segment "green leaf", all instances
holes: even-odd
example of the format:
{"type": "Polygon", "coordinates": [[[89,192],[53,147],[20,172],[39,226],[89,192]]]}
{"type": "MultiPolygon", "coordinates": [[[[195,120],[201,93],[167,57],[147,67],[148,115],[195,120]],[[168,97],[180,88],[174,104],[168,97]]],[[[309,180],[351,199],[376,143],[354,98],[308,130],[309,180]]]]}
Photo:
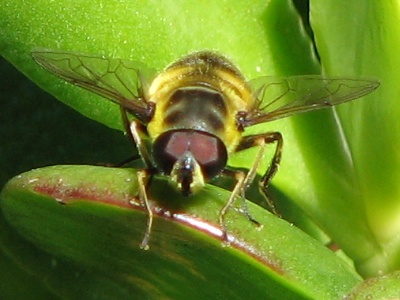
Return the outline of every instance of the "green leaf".
{"type": "MultiPolygon", "coordinates": [[[[0,262],[1,266],[0,273],[0,293],[3,299],[58,299],[58,297],[51,293],[44,285],[41,279],[30,273],[28,274],[19,264],[14,261],[1,249],[0,256],[0,262]]],[[[0,231],[2,235],[4,226],[2,225],[0,231]]],[[[2,223],[2,219],[0,219],[0,223],[2,223]]]]}
{"type": "Polygon", "coordinates": [[[259,230],[242,215],[235,211],[228,213],[227,227],[232,239],[230,246],[222,244],[220,228],[215,225],[219,210],[229,196],[229,192],[209,185],[198,194],[189,198],[184,198],[171,190],[164,180],[155,180],[151,186],[152,204],[157,216],[148,251],[138,248],[145,229],[145,214],[133,196],[136,192],[135,170],[85,166],[56,166],[36,170],[20,175],[9,182],[1,194],[1,210],[7,223],[3,225],[3,243],[24,268],[46,279],[46,285],[60,296],[71,298],[80,294],[89,299],[105,299],[111,295],[118,298],[145,297],[181,299],[193,294],[193,299],[215,298],[229,298],[242,299],[250,294],[255,298],[272,299],[325,299],[340,298],[361,280],[350,266],[332,252],[294,227],[253,204],[248,205],[251,213],[264,226],[259,230]],[[19,243],[27,246],[18,249],[19,243]]]}
{"type": "MultiPolygon", "coordinates": [[[[358,0],[349,3],[342,1],[311,1],[311,15],[316,44],[326,75],[376,76],[382,83],[379,93],[337,109],[337,114],[330,109],[254,127],[248,133],[264,132],[268,130],[282,132],[285,140],[282,165],[273,183],[277,188],[275,202],[283,211],[283,216],[292,213],[291,220],[304,224],[308,231],[315,233],[315,227],[304,214],[309,215],[355,262],[360,272],[369,276],[399,268],[398,234],[399,229],[397,135],[397,47],[397,4],[358,0]]],[[[319,73],[320,67],[314,53],[312,40],[308,35],[298,14],[289,0],[257,1],[249,5],[248,1],[211,1],[206,5],[196,5],[192,2],[148,1],[144,2],[98,1],[22,1],[18,0],[0,6],[0,53],[38,84],[81,113],[110,127],[122,129],[118,108],[104,99],[63,82],[38,67],[29,56],[33,48],[41,47],[137,60],[159,70],[189,51],[208,49],[219,51],[233,59],[249,79],[262,75],[285,75],[319,73]]],[[[64,257],[62,249],[57,248],[55,264],[45,269],[53,256],[37,246],[39,240],[25,235],[15,243],[33,252],[8,248],[13,255],[26,258],[24,262],[32,273],[51,275],[53,291],[62,286],[63,293],[76,297],[83,289],[89,293],[104,282],[104,296],[116,287],[104,273],[104,269],[88,269],[79,264],[70,267],[70,260],[64,257]],[[70,275],[79,274],[84,280],[63,287],[60,273],[70,275]],[[34,259],[43,254],[41,261],[34,259]]],[[[82,148],[76,159],[93,155],[109,145],[115,150],[113,141],[105,139],[93,149],[82,148]]],[[[246,151],[229,160],[235,165],[249,167],[255,152],[246,151]]],[[[6,237],[15,234],[15,230],[24,232],[29,226],[15,224],[9,214],[6,237]]],[[[219,199],[220,190],[208,187],[200,197],[199,203],[211,197],[219,199]]],[[[298,251],[295,239],[286,245],[285,252],[296,262],[298,251]]],[[[15,148],[13,129],[2,126],[8,134],[3,147],[7,149],[15,148]]],[[[18,101],[11,99],[17,107],[14,116],[23,116],[19,126],[24,126],[31,109],[24,113],[18,101]]],[[[14,175],[22,160],[12,153],[9,157],[3,158],[6,162],[15,161],[15,168],[8,173],[14,175]]],[[[18,199],[33,198],[30,190],[10,193],[18,199]]],[[[44,206],[47,215],[58,216],[59,205],[44,206]]],[[[31,146],[39,147],[40,139],[26,142],[29,146],[22,159],[31,154],[31,146]]],[[[81,123],[71,121],[71,133],[81,133],[81,123]]],[[[55,130],[54,126],[44,124],[39,129],[42,135],[55,130]]],[[[13,215],[19,206],[8,201],[7,213],[13,215]]],[[[29,126],[18,137],[18,141],[24,139],[33,128],[29,126]]],[[[318,271],[314,266],[310,271],[309,277],[317,277],[318,271]]],[[[51,156],[57,145],[42,150],[51,156]]],[[[207,212],[215,214],[221,208],[221,204],[207,212]]],[[[311,261],[315,258],[300,256],[299,260],[311,261]]],[[[65,136],[67,132],[56,132],[55,137],[65,136]]],[[[29,205],[25,203],[23,213],[29,213],[29,205]]],[[[34,163],[25,167],[42,165],[33,159],[34,163]]],[[[250,233],[255,229],[245,221],[250,233]]],[[[59,236],[53,234],[47,243],[53,243],[52,239],[59,236]]],[[[37,202],[42,203],[45,197],[40,195],[37,202]]],[[[69,122],[60,116],[60,124],[69,122]]],[[[310,295],[308,285],[303,295],[310,295]]],[[[71,231],[62,232],[71,238],[71,231]]],[[[136,243],[141,240],[137,230],[136,243]]],[[[139,224],[144,224],[143,213],[139,224]]],[[[340,291],[331,295],[343,295],[340,291]]]]}
{"type": "Polygon", "coordinates": [[[350,294],[346,296],[345,300],[368,299],[380,300],[393,299],[398,299],[400,295],[400,274],[399,270],[389,274],[368,279],[354,288],[350,294]]]}
{"type": "Polygon", "coordinates": [[[400,268],[400,241],[398,233],[400,229],[400,207],[399,194],[400,160],[397,154],[400,140],[399,122],[400,114],[397,95],[400,63],[398,52],[400,43],[400,33],[398,25],[399,13],[399,4],[394,2],[360,1],[349,2],[332,0],[333,1],[311,1],[311,23],[314,30],[316,42],[324,69],[328,74],[375,77],[381,81],[381,86],[371,97],[337,108],[342,128],[342,137],[348,158],[348,169],[336,174],[338,186],[332,187],[333,193],[322,202],[308,205],[318,207],[313,209],[315,217],[322,223],[327,232],[354,261],[361,274],[371,276],[389,272],[400,268]]]}

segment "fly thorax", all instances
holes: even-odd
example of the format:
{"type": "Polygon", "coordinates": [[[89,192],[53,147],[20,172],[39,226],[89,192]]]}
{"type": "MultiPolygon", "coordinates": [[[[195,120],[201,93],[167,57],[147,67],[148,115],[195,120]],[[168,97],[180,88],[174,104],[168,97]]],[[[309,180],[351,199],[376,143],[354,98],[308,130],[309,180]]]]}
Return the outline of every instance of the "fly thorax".
{"type": "Polygon", "coordinates": [[[227,153],[226,148],[222,141],[217,137],[211,134],[205,132],[193,130],[171,130],[160,135],[155,141],[153,147],[153,158],[156,165],[160,172],[170,176],[170,180],[182,191],[183,195],[188,195],[194,192],[199,188],[203,186],[206,181],[216,176],[225,168],[227,160],[227,153]]]}
{"type": "Polygon", "coordinates": [[[189,129],[205,131],[213,134],[218,135],[224,131],[224,126],[227,113],[227,109],[222,94],[207,88],[201,87],[187,87],[176,90],[170,97],[168,102],[165,107],[165,115],[163,121],[164,128],[177,129],[189,129]]]}

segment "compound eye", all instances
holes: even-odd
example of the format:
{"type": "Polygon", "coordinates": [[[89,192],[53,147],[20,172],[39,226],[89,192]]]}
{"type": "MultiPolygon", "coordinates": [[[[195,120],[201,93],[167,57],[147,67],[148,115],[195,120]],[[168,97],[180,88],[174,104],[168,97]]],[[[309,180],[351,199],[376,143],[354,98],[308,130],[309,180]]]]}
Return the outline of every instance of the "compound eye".
{"type": "Polygon", "coordinates": [[[179,144],[174,143],[173,139],[174,131],[169,131],[160,135],[155,141],[153,145],[153,157],[155,161],[157,166],[162,172],[166,174],[170,174],[173,166],[176,161],[177,161],[179,157],[179,153],[182,152],[179,148],[185,149],[188,146],[181,143],[179,144]],[[171,149],[171,147],[176,149],[171,149]]]}
{"type": "Polygon", "coordinates": [[[153,148],[153,157],[159,169],[166,174],[170,174],[170,173],[175,162],[186,152],[190,152],[201,168],[205,178],[209,179],[217,175],[223,170],[226,165],[227,159],[227,151],[225,146],[219,138],[213,135],[201,131],[185,130],[178,130],[174,131],[169,131],[162,134],[155,141],[153,148]]]}
{"type": "Polygon", "coordinates": [[[225,146],[223,142],[217,137],[213,135],[203,132],[197,131],[192,133],[191,140],[190,150],[197,161],[201,167],[205,178],[210,179],[214,177],[220,173],[225,167],[227,162],[227,151],[225,146]]]}

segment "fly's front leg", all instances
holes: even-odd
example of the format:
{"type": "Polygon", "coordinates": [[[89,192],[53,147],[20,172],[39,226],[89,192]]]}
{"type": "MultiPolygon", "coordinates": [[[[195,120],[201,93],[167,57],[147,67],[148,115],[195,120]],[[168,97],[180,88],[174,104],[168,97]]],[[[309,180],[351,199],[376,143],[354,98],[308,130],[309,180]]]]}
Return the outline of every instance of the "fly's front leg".
{"type": "Polygon", "coordinates": [[[220,210],[219,217],[219,224],[221,228],[222,232],[222,237],[225,242],[229,242],[228,240],[226,227],[225,222],[225,216],[233,204],[236,199],[236,198],[241,191],[243,184],[245,180],[245,174],[241,171],[235,171],[227,169],[224,169],[222,175],[230,177],[235,178],[237,182],[231,194],[229,199],[222,209],[220,210]]]}
{"type": "Polygon", "coordinates": [[[153,220],[153,215],[147,194],[147,181],[150,175],[152,174],[149,174],[148,170],[145,169],[137,171],[137,176],[139,188],[139,196],[142,206],[145,208],[147,216],[147,222],[145,234],[142,241],[140,245],[140,248],[144,250],[148,250],[149,248],[149,242],[151,231],[153,220]]]}
{"type": "MultiPolygon", "coordinates": [[[[262,159],[264,154],[266,145],[276,142],[276,146],[275,150],[274,155],[268,168],[264,175],[260,178],[259,187],[261,193],[265,198],[268,205],[275,214],[279,215],[275,208],[274,204],[269,197],[267,193],[267,188],[270,182],[277,171],[281,158],[282,147],[283,141],[281,134],[278,132],[268,132],[268,133],[256,135],[248,136],[244,137],[236,150],[236,152],[253,147],[258,146],[259,150],[252,166],[249,170],[245,179],[242,191],[243,200],[245,191],[250,185],[254,179],[256,175],[262,159]]],[[[247,207],[245,204],[244,208],[247,212],[247,207]]],[[[250,213],[245,212],[246,216],[250,213]]]]}
{"type": "MultiPolygon", "coordinates": [[[[154,168],[146,147],[141,137],[145,133],[141,131],[142,125],[138,121],[134,120],[129,124],[128,133],[136,145],[139,153],[146,165],[146,168],[138,171],[137,176],[139,191],[139,196],[141,204],[145,210],[147,215],[147,224],[145,234],[140,246],[141,248],[145,250],[149,249],[149,242],[153,220],[153,214],[147,194],[147,185],[149,178],[151,178],[154,168]]],[[[124,122],[128,121],[127,117],[124,122]]],[[[128,126],[127,122],[125,126],[128,126]]]]}
{"type": "Polygon", "coordinates": [[[237,197],[237,196],[241,195],[243,201],[242,208],[241,212],[252,222],[258,226],[262,225],[253,218],[248,211],[247,206],[245,201],[245,197],[244,193],[246,188],[247,188],[246,183],[249,179],[249,176],[253,176],[250,172],[246,175],[243,171],[236,171],[228,169],[224,169],[222,175],[230,177],[235,179],[236,183],[234,188],[228,200],[224,206],[220,211],[219,216],[219,224],[221,228],[222,232],[222,237],[224,241],[229,243],[225,221],[225,217],[227,213],[234,203],[237,197]]]}
{"type": "Polygon", "coordinates": [[[141,136],[144,135],[144,134],[141,128],[142,128],[142,124],[138,121],[134,120],[130,122],[129,132],[138,150],[140,156],[144,162],[148,170],[149,169],[153,169],[153,164],[147,149],[141,136]]]}
{"type": "Polygon", "coordinates": [[[254,160],[254,162],[247,174],[241,171],[235,171],[227,169],[224,169],[222,175],[228,176],[236,179],[237,182],[233,190],[229,199],[225,205],[221,210],[219,214],[219,223],[222,230],[224,240],[229,242],[226,231],[225,216],[234,203],[238,195],[241,195],[243,201],[242,206],[242,213],[246,215],[247,218],[258,226],[262,225],[254,219],[249,212],[245,200],[245,191],[252,183],[256,175],[265,151],[265,149],[268,144],[276,142],[277,146],[273,157],[271,163],[266,172],[262,177],[259,183],[260,191],[265,198],[268,205],[275,214],[278,214],[273,203],[268,196],[266,190],[267,187],[278,168],[280,162],[283,139],[279,132],[272,132],[263,134],[244,137],[235,152],[258,146],[259,150],[254,160]]]}
{"type": "MultiPolygon", "coordinates": [[[[143,129],[143,125],[139,121],[135,120],[130,121],[127,115],[127,111],[124,107],[120,106],[120,110],[123,122],[124,128],[126,133],[129,137],[132,142],[136,145],[137,150],[140,157],[144,162],[148,168],[153,167],[147,150],[142,140],[141,136],[146,135],[143,129]]],[[[120,164],[121,167],[129,163],[138,158],[137,155],[128,159],[120,164]]]]}
{"type": "MultiPolygon", "coordinates": [[[[120,110],[123,123],[124,127],[124,133],[128,135],[130,140],[135,144],[135,142],[130,131],[130,122],[128,118],[126,109],[122,106],[120,106],[120,110]]],[[[121,167],[125,166],[135,160],[139,158],[139,154],[132,156],[127,159],[116,165],[116,167],[121,167]]]]}

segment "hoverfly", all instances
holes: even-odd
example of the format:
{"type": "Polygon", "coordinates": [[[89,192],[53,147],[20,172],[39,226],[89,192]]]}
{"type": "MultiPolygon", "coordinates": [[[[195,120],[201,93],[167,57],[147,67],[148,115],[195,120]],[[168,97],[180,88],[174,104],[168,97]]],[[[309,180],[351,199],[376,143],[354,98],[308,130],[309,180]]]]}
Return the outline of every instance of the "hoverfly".
{"type": "Polygon", "coordinates": [[[118,59],[92,56],[52,50],[37,50],[32,53],[34,59],[44,68],[67,81],[104,97],[120,106],[126,132],[131,136],[146,167],[137,173],[140,200],[147,213],[147,225],[141,248],[147,249],[153,220],[153,214],[150,205],[146,186],[149,178],[155,174],[164,174],[185,196],[193,193],[214,177],[221,175],[233,177],[236,182],[229,199],[220,211],[218,220],[225,240],[227,239],[224,217],[239,195],[243,197],[246,189],[254,179],[267,144],[276,143],[276,148],[269,166],[259,182],[259,189],[271,206],[266,190],[280,163],[283,139],[279,132],[269,132],[253,135],[245,135],[245,129],[251,126],[305,112],[339,104],[361,97],[375,90],[380,84],[375,80],[340,78],[327,78],[320,76],[297,76],[284,78],[262,77],[247,82],[236,66],[223,56],[213,52],[203,51],[190,54],[167,66],[165,70],[152,78],[148,69],[140,63],[118,59]],[[231,154],[256,146],[260,148],[248,173],[227,167],[227,160],[231,154]],[[150,146],[143,142],[143,135],[150,140],[150,146]],[[134,120],[128,120],[128,115],[132,116],[134,120]]]}

